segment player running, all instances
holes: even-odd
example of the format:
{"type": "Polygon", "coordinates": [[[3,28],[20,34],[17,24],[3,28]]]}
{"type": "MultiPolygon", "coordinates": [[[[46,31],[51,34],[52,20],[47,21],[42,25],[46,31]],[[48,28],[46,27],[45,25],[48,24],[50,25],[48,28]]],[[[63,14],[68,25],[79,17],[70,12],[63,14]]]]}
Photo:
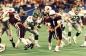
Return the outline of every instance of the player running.
{"type": "Polygon", "coordinates": [[[0,27],[1,25],[0,30],[0,44],[1,42],[1,38],[4,32],[6,31],[6,32],[9,37],[10,42],[11,42],[13,47],[15,47],[15,44],[13,40],[12,34],[10,29],[9,18],[8,10],[1,10],[0,17],[0,27]]]}
{"type": "Polygon", "coordinates": [[[77,8],[72,8],[72,9],[69,13],[71,19],[68,23],[69,30],[68,35],[69,44],[71,44],[71,35],[72,27],[78,32],[76,34],[73,38],[73,40],[76,45],[76,38],[81,34],[82,30],[81,29],[81,25],[83,25],[82,22],[81,16],[79,14],[80,10],[76,9],[77,8]]]}
{"type": "Polygon", "coordinates": [[[23,12],[25,11],[20,11],[19,15],[21,20],[18,22],[17,21],[16,27],[17,27],[19,32],[18,33],[19,38],[17,42],[15,47],[19,47],[18,46],[20,42],[21,41],[25,46],[25,50],[27,50],[30,46],[32,50],[33,46],[33,44],[28,38],[28,41],[25,37],[25,35],[27,27],[25,23],[25,21],[27,17],[25,13],[23,12]]]}
{"type": "Polygon", "coordinates": [[[39,37],[38,28],[37,22],[38,16],[33,17],[35,16],[29,16],[26,20],[25,24],[26,22],[27,26],[28,29],[27,30],[28,32],[29,30],[30,34],[31,32],[34,37],[33,39],[35,43],[36,48],[37,47],[41,47],[40,46],[38,42],[39,38],[37,37],[39,37]]]}
{"type": "Polygon", "coordinates": [[[56,44],[55,51],[59,51],[60,45],[61,45],[62,35],[62,25],[61,16],[58,15],[57,17],[56,14],[54,10],[51,10],[49,14],[50,16],[51,17],[47,20],[46,20],[48,28],[49,35],[48,40],[48,46],[50,51],[52,49],[51,44],[52,37],[54,37],[56,40],[56,44]]]}

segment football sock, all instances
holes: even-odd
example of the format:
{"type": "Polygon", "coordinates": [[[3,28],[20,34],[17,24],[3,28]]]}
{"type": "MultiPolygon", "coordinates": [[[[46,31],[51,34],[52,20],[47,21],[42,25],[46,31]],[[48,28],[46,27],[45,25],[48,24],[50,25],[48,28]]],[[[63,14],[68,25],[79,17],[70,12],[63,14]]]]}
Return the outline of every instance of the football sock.
{"type": "Polygon", "coordinates": [[[0,44],[1,42],[1,37],[0,39],[0,44]]]}

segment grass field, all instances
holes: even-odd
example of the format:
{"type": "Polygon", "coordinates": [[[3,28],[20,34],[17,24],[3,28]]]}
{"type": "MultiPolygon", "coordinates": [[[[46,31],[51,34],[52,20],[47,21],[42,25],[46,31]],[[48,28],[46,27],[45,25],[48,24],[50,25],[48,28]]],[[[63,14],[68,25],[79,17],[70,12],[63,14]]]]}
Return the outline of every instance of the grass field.
{"type": "MultiPolygon", "coordinates": [[[[84,31],[83,32],[77,40],[78,43],[76,44],[72,43],[72,45],[65,45],[63,48],[62,47],[60,52],[57,52],[49,51],[47,47],[47,40],[48,34],[45,26],[44,26],[38,31],[40,31],[39,42],[41,46],[40,48],[35,48],[31,50],[32,49],[24,50],[22,42],[21,44],[20,44],[18,49],[13,48],[5,32],[4,35],[2,37],[3,40],[2,40],[4,44],[5,42],[7,46],[5,51],[1,53],[0,52],[0,56],[86,56],[86,48],[78,47],[83,43],[84,37],[83,35],[86,33],[85,30],[86,32],[86,28],[82,30],[84,31]]],[[[13,33],[13,35],[15,39],[14,38],[15,42],[18,40],[15,40],[19,38],[15,36],[18,36],[16,35],[16,31],[15,28],[12,27],[13,33]]],[[[53,40],[53,50],[55,46],[55,40],[53,40]]],[[[26,36],[27,37],[29,37],[29,33],[27,31],[26,36]]],[[[73,36],[75,34],[73,30],[73,36]]]]}

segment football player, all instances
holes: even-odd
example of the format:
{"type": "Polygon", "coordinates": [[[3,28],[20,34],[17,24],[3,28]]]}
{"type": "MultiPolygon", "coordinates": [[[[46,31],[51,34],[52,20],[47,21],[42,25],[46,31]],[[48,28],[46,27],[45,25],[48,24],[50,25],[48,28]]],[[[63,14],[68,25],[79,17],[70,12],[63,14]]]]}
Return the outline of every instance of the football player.
{"type": "Polygon", "coordinates": [[[1,12],[0,19],[0,26],[1,24],[0,31],[0,41],[1,43],[1,38],[4,32],[6,31],[6,32],[9,37],[10,42],[12,43],[13,47],[15,47],[15,44],[13,40],[12,34],[10,29],[9,18],[8,10],[1,10],[3,11],[3,15],[1,12]]]}
{"type": "Polygon", "coordinates": [[[62,43],[61,46],[62,48],[65,44],[64,41],[68,42],[68,39],[66,35],[67,33],[65,30],[67,23],[67,19],[69,18],[67,13],[62,10],[64,9],[59,9],[58,11],[60,12],[56,14],[58,15],[59,14],[61,16],[62,20],[62,37],[63,39],[61,43],[62,43]]]}
{"type": "Polygon", "coordinates": [[[19,39],[18,39],[15,47],[17,48],[20,42],[20,41],[25,45],[25,49],[23,50],[27,50],[30,46],[32,50],[33,46],[33,44],[30,40],[25,38],[26,29],[26,25],[24,23],[20,22],[19,23],[18,21],[17,26],[19,29],[19,39]]]}
{"type": "Polygon", "coordinates": [[[40,47],[39,42],[38,44],[39,37],[38,39],[39,35],[38,30],[37,20],[38,16],[37,17],[31,16],[29,16],[26,21],[27,27],[28,28],[27,31],[28,31],[33,34],[31,35],[34,35],[34,39],[35,45],[36,47],[40,47]]]}
{"type": "Polygon", "coordinates": [[[80,10],[76,9],[77,8],[72,8],[72,9],[69,13],[71,19],[68,24],[69,30],[68,34],[69,38],[68,36],[69,42],[70,44],[71,42],[71,36],[72,26],[77,32],[76,34],[73,38],[73,40],[76,45],[76,37],[77,37],[81,34],[82,30],[81,31],[82,20],[80,15],[79,14],[80,10]]]}
{"type": "Polygon", "coordinates": [[[49,50],[51,50],[52,46],[51,48],[51,42],[53,36],[56,40],[56,44],[55,51],[59,51],[60,45],[61,45],[62,35],[62,25],[61,16],[60,15],[56,16],[56,14],[54,10],[50,10],[50,14],[49,12],[50,17],[47,21],[48,31],[49,32],[48,43],[49,50]]]}
{"type": "Polygon", "coordinates": [[[20,15],[20,21],[16,23],[16,28],[17,26],[19,33],[18,31],[19,36],[18,34],[19,38],[17,42],[15,47],[18,47],[18,45],[20,42],[20,41],[25,45],[25,49],[26,51],[29,47],[33,48],[33,45],[31,41],[30,42],[28,38],[28,42],[26,38],[25,40],[26,27],[27,27],[25,23],[26,18],[27,18],[25,13],[23,13],[25,12],[20,10],[19,17],[20,15]]]}

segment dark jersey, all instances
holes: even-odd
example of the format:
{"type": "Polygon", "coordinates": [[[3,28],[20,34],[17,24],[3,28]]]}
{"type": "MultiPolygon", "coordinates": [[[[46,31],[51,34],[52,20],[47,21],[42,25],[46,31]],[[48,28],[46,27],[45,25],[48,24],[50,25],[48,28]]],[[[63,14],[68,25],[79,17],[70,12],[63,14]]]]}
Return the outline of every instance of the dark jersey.
{"type": "MultiPolygon", "coordinates": [[[[58,26],[58,23],[57,22],[61,21],[61,16],[56,17],[54,19],[50,18],[49,17],[49,22],[47,23],[50,23],[51,29],[54,29],[54,31],[49,30],[49,37],[51,40],[52,36],[53,36],[57,38],[58,37],[61,41],[62,37],[62,27],[59,27],[56,29],[54,28],[58,26]]],[[[62,26],[62,24],[60,25],[62,26]]]]}
{"type": "Polygon", "coordinates": [[[14,17],[14,12],[7,12],[9,13],[9,17],[12,17],[10,18],[14,17]]]}
{"type": "Polygon", "coordinates": [[[11,12],[9,12],[9,22],[13,25],[15,25],[18,21],[15,17],[13,13],[11,12]]]}
{"type": "Polygon", "coordinates": [[[54,28],[59,24],[56,22],[61,20],[61,16],[57,16],[59,17],[55,17],[54,19],[50,18],[47,20],[45,20],[49,23],[50,23],[51,28],[54,28]]]}
{"type": "Polygon", "coordinates": [[[24,23],[27,18],[27,16],[20,16],[21,22],[24,23]]]}
{"type": "Polygon", "coordinates": [[[25,26],[20,22],[18,25],[19,29],[22,30],[20,29],[25,30],[25,26]]]}
{"type": "Polygon", "coordinates": [[[19,21],[15,18],[10,18],[9,21],[12,25],[14,25],[19,21]]]}

